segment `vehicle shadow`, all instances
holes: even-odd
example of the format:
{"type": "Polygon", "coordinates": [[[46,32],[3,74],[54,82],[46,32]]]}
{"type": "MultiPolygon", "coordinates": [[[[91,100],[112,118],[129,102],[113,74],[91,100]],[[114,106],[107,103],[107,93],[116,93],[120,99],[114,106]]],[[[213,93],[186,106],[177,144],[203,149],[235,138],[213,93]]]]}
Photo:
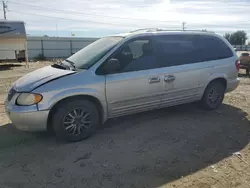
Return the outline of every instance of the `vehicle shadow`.
{"type": "Polygon", "coordinates": [[[24,132],[17,129],[10,123],[4,125],[0,125],[0,151],[4,149],[9,148],[16,147],[20,145],[26,144],[37,139],[50,139],[51,135],[46,132],[33,133],[29,132],[24,132]]]}
{"type": "Polygon", "coordinates": [[[12,63],[6,64],[2,63],[2,65],[0,61],[0,63],[0,71],[3,71],[12,69],[14,67],[20,67],[23,65],[19,64],[10,64],[12,63]]]}
{"type": "MultiPolygon", "coordinates": [[[[34,180],[34,182],[42,182],[45,180],[39,179],[45,173],[50,175],[50,181],[57,181],[59,177],[50,174],[59,173],[61,178],[66,178],[68,173],[74,175],[74,183],[71,185],[77,185],[97,187],[157,187],[168,183],[193,173],[218,162],[228,157],[233,153],[239,151],[249,144],[250,138],[250,128],[246,113],[240,109],[229,105],[223,104],[220,109],[213,111],[205,111],[193,106],[195,104],[190,104],[170,108],[147,112],[135,115],[126,116],[108,121],[94,136],[82,142],[65,144],[56,141],[46,134],[33,134],[26,140],[24,145],[26,158],[23,160],[32,171],[34,180]],[[32,160],[26,159],[28,155],[33,156],[32,160]],[[56,164],[60,164],[60,173],[56,164]],[[40,165],[41,160],[43,160],[43,165],[40,165]],[[39,165],[39,168],[33,168],[39,165]]],[[[18,160],[22,164],[22,149],[16,151],[17,156],[12,159],[5,154],[6,159],[0,158],[0,171],[4,172],[0,175],[0,179],[7,178],[4,169],[1,169],[1,163],[10,163],[14,160],[18,160]]],[[[0,127],[0,133],[11,131],[14,136],[22,133],[16,132],[10,128],[6,128],[7,125],[0,127]]],[[[71,179],[65,179],[66,183],[70,183],[71,179]]],[[[33,184],[36,188],[43,184],[33,184]]],[[[22,176],[20,171],[17,175],[22,176]]]]}

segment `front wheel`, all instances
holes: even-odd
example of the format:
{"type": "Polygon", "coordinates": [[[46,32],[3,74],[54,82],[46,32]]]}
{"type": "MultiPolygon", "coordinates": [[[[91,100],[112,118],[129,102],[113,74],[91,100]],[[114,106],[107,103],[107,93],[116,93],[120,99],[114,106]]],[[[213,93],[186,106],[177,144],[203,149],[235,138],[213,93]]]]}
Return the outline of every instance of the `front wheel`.
{"type": "Polygon", "coordinates": [[[72,142],[80,141],[89,137],[94,133],[99,123],[99,115],[98,111],[96,107],[92,102],[86,100],[76,99],[78,100],[74,100],[66,101],[58,106],[55,112],[55,114],[53,114],[53,126],[56,136],[61,140],[72,142]]]}
{"type": "Polygon", "coordinates": [[[216,82],[211,82],[207,87],[204,93],[203,97],[201,101],[203,107],[208,110],[212,110],[216,109],[221,105],[224,98],[225,92],[225,85],[222,83],[218,81],[214,81],[216,82]]]}

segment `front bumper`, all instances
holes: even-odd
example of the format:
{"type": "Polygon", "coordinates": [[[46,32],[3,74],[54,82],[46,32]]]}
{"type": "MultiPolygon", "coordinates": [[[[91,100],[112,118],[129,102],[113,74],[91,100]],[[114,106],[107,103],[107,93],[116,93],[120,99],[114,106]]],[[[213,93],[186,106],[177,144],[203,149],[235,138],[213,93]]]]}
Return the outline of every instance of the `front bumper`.
{"type": "Polygon", "coordinates": [[[36,105],[28,106],[20,106],[16,105],[14,101],[15,97],[10,101],[6,100],[5,103],[5,109],[6,113],[14,126],[19,129],[25,131],[43,131],[47,129],[47,123],[49,112],[49,110],[38,111],[36,105]]]}

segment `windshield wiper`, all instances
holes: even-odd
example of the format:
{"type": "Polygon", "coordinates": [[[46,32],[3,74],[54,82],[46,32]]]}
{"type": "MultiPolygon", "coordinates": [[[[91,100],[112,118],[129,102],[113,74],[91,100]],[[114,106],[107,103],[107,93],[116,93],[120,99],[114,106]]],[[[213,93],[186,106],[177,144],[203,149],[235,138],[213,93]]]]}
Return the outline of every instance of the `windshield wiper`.
{"type": "Polygon", "coordinates": [[[70,68],[66,66],[61,62],[56,62],[55,64],[51,65],[52,67],[57,68],[68,70],[66,69],[70,68]]]}
{"type": "Polygon", "coordinates": [[[65,61],[69,63],[73,68],[75,70],[76,70],[76,66],[75,66],[74,62],[71,61],[67,59],[65,61]]]}

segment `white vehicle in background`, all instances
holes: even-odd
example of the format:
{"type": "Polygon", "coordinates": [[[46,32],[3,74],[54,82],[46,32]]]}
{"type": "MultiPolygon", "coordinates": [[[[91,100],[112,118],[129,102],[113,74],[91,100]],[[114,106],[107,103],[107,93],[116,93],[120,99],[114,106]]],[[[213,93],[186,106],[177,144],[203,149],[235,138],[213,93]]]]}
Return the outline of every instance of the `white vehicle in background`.
{"type": "Polygon", "coordinates": [[[18,62],[25,61],[27,58],[27,52],[26,33],[25,26],[23,21],[0,20],[0,62],[3,61],[20,61],[18,62]]]}

